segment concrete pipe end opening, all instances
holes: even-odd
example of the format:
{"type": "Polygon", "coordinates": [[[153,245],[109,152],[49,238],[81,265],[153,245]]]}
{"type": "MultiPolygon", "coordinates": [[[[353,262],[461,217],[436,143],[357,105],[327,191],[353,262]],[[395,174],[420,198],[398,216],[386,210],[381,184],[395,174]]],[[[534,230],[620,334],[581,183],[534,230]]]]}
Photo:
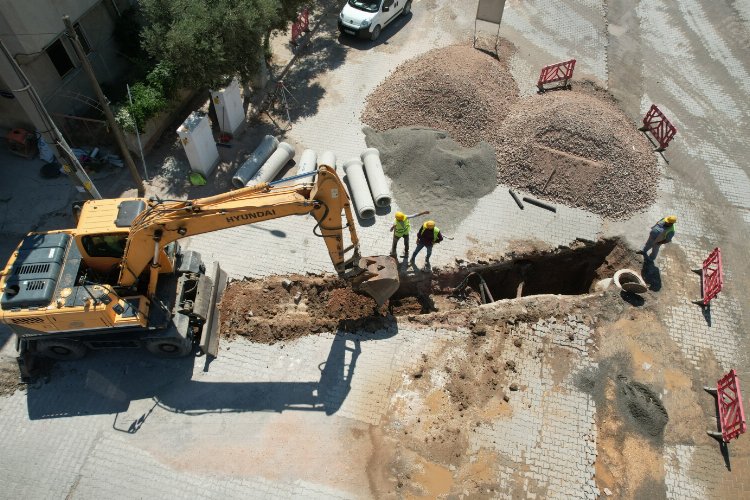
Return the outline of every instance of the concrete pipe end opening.
{"type": "Polygon", "coordinates": [[[388,196],[380,196],[382,197],[378,197],[375,201],[375,204],[379,207],[386,207],[390,206],[392,201],[390,197],[388,196]]]}
{"type": "Polygon", "coordinates": [[[364,208],[359,211],[359,214],[360,218],[365,219],[370,219],[375,217],[375,210],[376,209],[372,208],[367,207],[369,208],[364,208]]]}
{"type": "Polygon", "coordinates": [[[618,289],[624,290],[628,292],[639,294],[645,293],[648,289],[646,284],[640,274],[635,271],[628,269],[623,269],[616,272],[613,278],[613,280],[618,289]]]}
{"type": "Polygon", "coordinates": [[[236,188],[241,188],[245,187],[245,182],[241,177],[235,176],[231,178],[232,185],[236,188]]]}
{"type": "Polygon", "coordinates": [[[284,142],[280,142],[278,145],[277,149],[281,149],[285,150],[292,158],[295,154],[295,148],[291,145],[288,143],[284,142]]]}

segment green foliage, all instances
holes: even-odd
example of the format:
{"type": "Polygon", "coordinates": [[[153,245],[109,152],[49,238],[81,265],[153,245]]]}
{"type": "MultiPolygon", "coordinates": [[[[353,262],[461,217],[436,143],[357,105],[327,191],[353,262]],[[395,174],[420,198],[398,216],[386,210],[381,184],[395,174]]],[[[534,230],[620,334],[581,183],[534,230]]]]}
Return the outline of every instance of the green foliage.
{"type": "Polygon", "coordinates": [[[173,70],[166,62],[160,62],[153,67],[145,77],[145,81],[136,83],[130,87],[132,104],[127,99],[119,105],[116,119],[122,128],[130,132],[135,132],[136,123],[139,130],[143,130],[147,121],[160,112],[169,108],[176,93],[177,85],[173,70]]]}
{"type": "Polygon", "coordinates": [[[218,88],[238,73],[243,81],[249,80],[257,70],[259,62],[264,55],[263,41],[267,34],[276,29],[284,29],[306,2],[302,0],[139,0],[146,23],[141,35],[143,47],[149,55],[168,65],[182,86],[197,88],[218,88]]]}

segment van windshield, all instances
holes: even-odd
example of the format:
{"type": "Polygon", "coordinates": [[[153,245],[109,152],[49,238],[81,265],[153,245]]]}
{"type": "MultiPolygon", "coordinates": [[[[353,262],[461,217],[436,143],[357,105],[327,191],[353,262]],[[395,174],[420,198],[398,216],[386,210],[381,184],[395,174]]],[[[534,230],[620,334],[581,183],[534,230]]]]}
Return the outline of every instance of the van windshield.
{"type": "Polygon", "coordinates": [[[368,12],[378,12],[379,8],[380,1],[355,0],[348,0],[348,3],[351,7],[368,12]]]}

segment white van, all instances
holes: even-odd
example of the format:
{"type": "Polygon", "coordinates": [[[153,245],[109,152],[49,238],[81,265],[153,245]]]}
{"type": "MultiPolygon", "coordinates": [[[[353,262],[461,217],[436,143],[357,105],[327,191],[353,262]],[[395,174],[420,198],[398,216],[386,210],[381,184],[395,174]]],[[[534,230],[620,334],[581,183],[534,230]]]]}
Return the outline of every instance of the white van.
{"type": "Polygon", "coordinates": [[[379,37],[382,29],[401,14],[406,15],[410,13],[412,0],[348,0],[339,15],[338,24],[340,32],[351,35],[366,37],[374,41],[379,37]]]}

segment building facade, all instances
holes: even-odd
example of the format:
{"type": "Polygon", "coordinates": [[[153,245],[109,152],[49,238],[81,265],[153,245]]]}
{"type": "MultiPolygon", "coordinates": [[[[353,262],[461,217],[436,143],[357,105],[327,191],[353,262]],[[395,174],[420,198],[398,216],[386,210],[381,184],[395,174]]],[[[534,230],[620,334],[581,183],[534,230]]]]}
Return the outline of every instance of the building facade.
{"type": "MultiPolygon", "coordinates": [[[[119,55],[113,36],[116,21],[123,12],[134,4],[137,0],[0,0],[0,37],[39,94],[48,110],[58,122],[65,116],[77,116],[102,119],[95,96],[73,48],[65,33],[62,17],[68,15],[73,22],[78,35],[100,83],[113,82],[126,70],[127,61],[119,55]]],[[[0,74],[0,130],[18,127],[31,129],[31,123],[21,107],[12,96],[5,79],[0,74]]]]}

